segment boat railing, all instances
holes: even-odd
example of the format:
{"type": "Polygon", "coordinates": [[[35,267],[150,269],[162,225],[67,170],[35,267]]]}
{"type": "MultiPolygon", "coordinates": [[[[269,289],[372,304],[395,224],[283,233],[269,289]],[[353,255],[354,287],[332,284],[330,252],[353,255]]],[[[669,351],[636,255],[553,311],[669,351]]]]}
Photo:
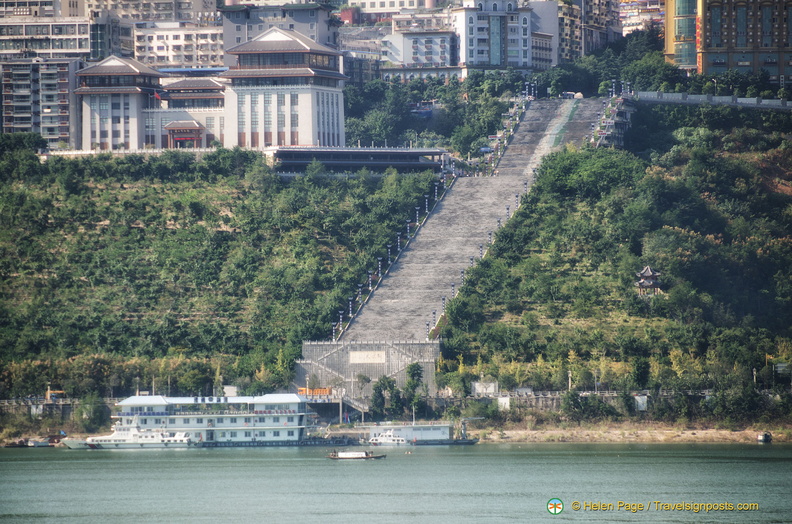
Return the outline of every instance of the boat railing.
{"type": "Polygon", "coordinates": [[[305,413],[294,410],[223,410],[201,411],[177,411],[170,412],[131,412],[123,411],[117,413],[117,416],[127,417],[138,416],[147,416],[145,417],[158,416],[166,417],[173,416],[221,416],[225,415],[232,416],[265,415],[271,415],[275,416],[282,415],[300,415],[305,413]]]}

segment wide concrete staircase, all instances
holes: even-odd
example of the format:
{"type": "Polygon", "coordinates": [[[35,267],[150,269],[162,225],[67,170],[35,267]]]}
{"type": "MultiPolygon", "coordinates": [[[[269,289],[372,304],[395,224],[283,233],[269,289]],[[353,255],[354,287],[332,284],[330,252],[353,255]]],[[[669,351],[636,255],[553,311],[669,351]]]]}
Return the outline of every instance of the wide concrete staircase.
{"type": "Polygon", "coordinates": [[[526,112],[497,168],[498,176],[458,178],[451,189],[437,205],[407,247],[403,250],[378,287],[347,328],[339,342],[421,341],[427,338],[427,322],[431,325],[442,315],[443,297],[448,301],[463,283],[463,274],[487,249],[490,236],[513,215],[519,198],[533,182],[533,171],[539,164],[543,156],[569,142],[582,143],[603,104],[600,100],[535,100],[526,112]]]}

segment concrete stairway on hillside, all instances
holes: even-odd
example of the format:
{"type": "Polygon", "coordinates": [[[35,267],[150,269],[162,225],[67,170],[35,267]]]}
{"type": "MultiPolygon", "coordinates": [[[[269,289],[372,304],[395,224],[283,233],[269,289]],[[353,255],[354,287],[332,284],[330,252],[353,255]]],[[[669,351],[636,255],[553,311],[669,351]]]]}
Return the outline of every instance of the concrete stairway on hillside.
{"type": "Polygon", "coordinates": [[[490,232],[494,235],[500,219],[502,225],[514,213],[517,201],[533,181],[533,169],[538,167],[542,157],[566,142],[582,141],[602,104],[600,100],[535,100],[524,115],[498,167],[498,177],[461,177],[456,180],[453,187],[439,203],[345,332],[339,342],[364,341],[421,341],[427,338],[427,324],[439,319],[442,312],[442,297],[450,300],[454,291],[458,291],[463,282],[462,273],[480,258],[481,250],[486,251],[490,232]]]}

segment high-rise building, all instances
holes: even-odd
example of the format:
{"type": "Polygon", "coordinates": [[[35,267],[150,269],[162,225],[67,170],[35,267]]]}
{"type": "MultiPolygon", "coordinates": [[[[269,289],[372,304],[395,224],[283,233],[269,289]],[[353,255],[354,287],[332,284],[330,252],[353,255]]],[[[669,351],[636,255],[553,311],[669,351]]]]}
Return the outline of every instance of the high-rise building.
{"type": "Polygon", "coordinates": [[[764,2],[724,0],[666,0],[665,55],[681,68],[696,71],[701,74],[720,73],[730,69],[746,73],[754,73],[764,69],[769,73],[771,81],[783,86],[792,71],[792,5],[776,0],[764,2]]]}
{"type": "Polygon", "coordinates": [[[580,25],[581,55],[584,56],[602,48],[623,36],[619,14],[619,5],[618,0],[573,0],[574,4],[580,7],[580,25]]]}
{"type": "Polygon", "coordinates": [[[510,67],[527,71],[532,69],[531,27],[530,23],[531,8],[517,0],[463,0],[462,6],[452,8],[456,30],[459,35],[459,63],[469,69],[503,69],[510,67]]]}
{"type": "Polygon", "coordinates": [[[80,147],[78,128],[80,117],[74,92],[76,80],[76,73],[82,65],[81,60],[69,59],[54,59],[35,58],[11,60],[0,63],[0,74],[2,81],[2,133],[29,132],[39,132],[47,142],[50,149],[76,149],[80,147]]]}

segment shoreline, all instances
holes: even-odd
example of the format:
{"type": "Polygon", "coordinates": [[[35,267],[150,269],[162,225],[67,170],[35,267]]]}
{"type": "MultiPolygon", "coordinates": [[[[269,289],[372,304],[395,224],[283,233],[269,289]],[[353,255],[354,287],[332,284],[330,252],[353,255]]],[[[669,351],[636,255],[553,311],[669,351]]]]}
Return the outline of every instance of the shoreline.
{"type": "Polygon", "coordinates": [[[542,428],[533,430],[512,428],[504,429],[490,428],[480,429],[468,429],[468,435],[480,438],[480,443],[539,443],[543,442],[596,443],[750,443],[756,443],[758,433],[771,432],[773,443],[792,443],[792,428],[780,426],[776,426],[758,429],[750,428],[735,430],[700,427],[676,427],[672,425],[623,423],[615,424],[590,425],[568,428],[542,428]]]}

